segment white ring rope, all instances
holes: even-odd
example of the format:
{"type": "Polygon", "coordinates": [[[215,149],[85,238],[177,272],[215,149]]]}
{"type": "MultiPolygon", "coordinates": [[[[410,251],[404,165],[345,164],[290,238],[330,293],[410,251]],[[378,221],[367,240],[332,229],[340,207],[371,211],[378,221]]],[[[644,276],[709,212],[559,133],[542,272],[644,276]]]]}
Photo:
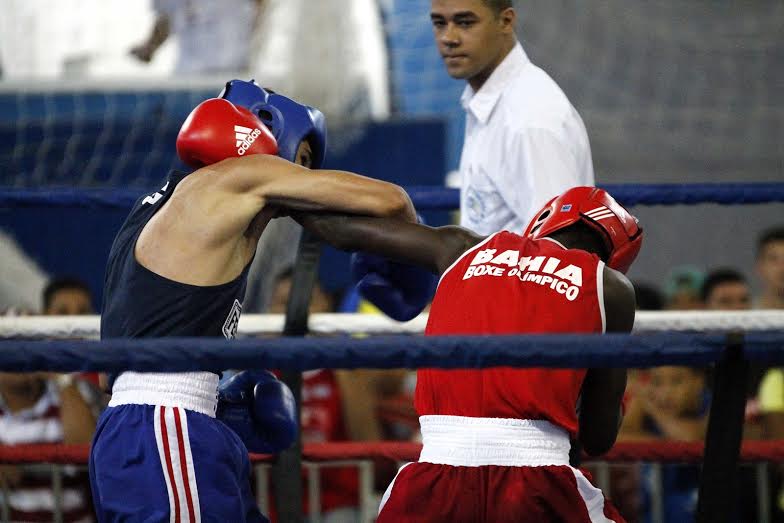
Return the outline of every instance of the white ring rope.
{"type": "MultiPolygon", "coordinates": [[[[784,330],[784,310],[758,310],[754,311],[639,311],[636,316],[634,332],[669,331],[728,331],[732,330],[755,331],[784,330]]],[[[0,317],[0,338],[98,339],[100,316],[19,316],[15,317],[0,317]]],[[[417,334],[423,332],[428,316],[423,314],[406,323],[397,322],[381,315],[367,314],[331,313],[310,315],[309,329],[312,334],[417,334]]],[[[242,316],[238,327],[239,334],[248,336],[259,335],[280,334],[283,328],[284,316],[280,314],[248,314],[242,316]]]]}

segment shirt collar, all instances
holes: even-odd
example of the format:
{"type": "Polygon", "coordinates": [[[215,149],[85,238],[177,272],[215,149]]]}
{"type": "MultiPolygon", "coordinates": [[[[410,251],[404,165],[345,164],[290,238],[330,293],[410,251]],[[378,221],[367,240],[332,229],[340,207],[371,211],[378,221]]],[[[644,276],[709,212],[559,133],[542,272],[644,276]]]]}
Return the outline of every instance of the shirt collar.
{"type": "Polygon", "coordinates": [[[482,124],[486,123],[505,88],[514,76],[531,61],[518,41],[513,48],[491,74],[476,94],[470,85],[466,85],[461,98],[461,104],[466,111],[472,113],[482,124]]]}

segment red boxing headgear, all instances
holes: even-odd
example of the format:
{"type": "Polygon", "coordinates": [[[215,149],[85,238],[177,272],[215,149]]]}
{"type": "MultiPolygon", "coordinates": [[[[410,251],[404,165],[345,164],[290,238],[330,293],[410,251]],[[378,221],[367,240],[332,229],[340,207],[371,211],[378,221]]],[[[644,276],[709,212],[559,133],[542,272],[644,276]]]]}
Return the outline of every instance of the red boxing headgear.
{"type": "Polygon", "coordinates": [[[631,214],[604,190],[593,187],[575,187],[552,199],[538,212],[528,226],[524,235],[534,239],[545,237],[556,231],[563,229],[578,222],[582,222],[601,234],[609,253],[608,266],[621,272],[626,273],[639,252],[642,244],[643,232],[636,217],[631,214]]]}

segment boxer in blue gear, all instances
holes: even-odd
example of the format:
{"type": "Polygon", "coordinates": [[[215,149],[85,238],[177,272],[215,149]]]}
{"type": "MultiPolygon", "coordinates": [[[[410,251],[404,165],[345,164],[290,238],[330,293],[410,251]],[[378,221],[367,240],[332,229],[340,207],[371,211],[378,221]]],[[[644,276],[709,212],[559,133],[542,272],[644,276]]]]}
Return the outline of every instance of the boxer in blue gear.
{"type": "Polygon", "coordinates": [[[311,169],[322,169],[326,154],[326,125],[324,115],[317,109],[296,102],[275,92],[261,87],[252,81],[233,80],[227,83],[220,96],[236,105],[244,107],[259,117],[262,122],[271,130],[278,143],[278,156],[296,163],[297,148],[304,140],[310,144],[312,152],[311,169]]]}
{"type": "MultiPolygon", "coordinates": [[[[324,128],[320,113],[283,97],[275,97],[251,83],[234,81],[246,88],[244,100],[208,100],[192,111],[178,137],[178,154],[196,170],[190,173],[171,172],[161,190],[139,198],[114,240],[107,263],[101,321],[101,338],[235,337],[241,313],[248,271],[263,229],[284,205],[287,211],[321,208],[356,214],[416,219],[410,201],[398,186],[340,171],[312,170],[287,160],[323,162],[324,128]],[[257,103],[273,116],[278,145],[259,118],[244,109],[257,103]],[[235,125],[248,127],[245,150],[236,146],[235,125]],[[250,99],[251,86],[256,90],[259,99],[250,99]],[[200,149],[209,154],[193,154],[200,149]],[[277,150],[284,158],[272,155],[277,150]]],[[[112,399],[99,420],[90,453],[89,472],[96,513],[100,522],[140,521],[199,522],[265,522],[250,489],[248,449],[273,452],[288,447],[296,436],[297,419],[291,392],[267,371],[245,371],[230,379],[218,391],[218,375],[211,372],[152,373],[122,372],[112,383],[112,399]]]]}

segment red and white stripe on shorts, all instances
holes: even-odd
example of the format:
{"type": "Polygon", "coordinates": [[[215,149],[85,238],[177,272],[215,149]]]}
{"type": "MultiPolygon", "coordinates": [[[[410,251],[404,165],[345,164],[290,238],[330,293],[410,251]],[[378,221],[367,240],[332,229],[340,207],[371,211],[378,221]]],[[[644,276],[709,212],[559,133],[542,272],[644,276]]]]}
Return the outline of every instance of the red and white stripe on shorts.
{"type": "Polygon", "coordinates": [[[170,523],[201,523],[199,499],[192,454],[188,432],[188,426],[185,409],[178,407],[169,407],[157,405],[154,411],[154,427],[158,450],[168,493],[170,510],[170,523]]]}

